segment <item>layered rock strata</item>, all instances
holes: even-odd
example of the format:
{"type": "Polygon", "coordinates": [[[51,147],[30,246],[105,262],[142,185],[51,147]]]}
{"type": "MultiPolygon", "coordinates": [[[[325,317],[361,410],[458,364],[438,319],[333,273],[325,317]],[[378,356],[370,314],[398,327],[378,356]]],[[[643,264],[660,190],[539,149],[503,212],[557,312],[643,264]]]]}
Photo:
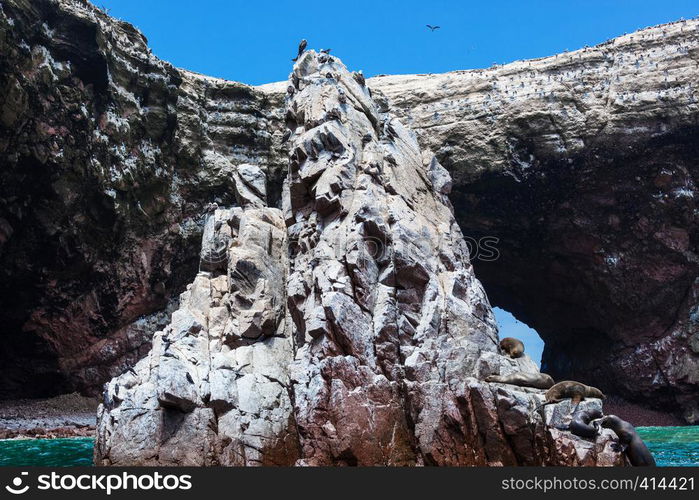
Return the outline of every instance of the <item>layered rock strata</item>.
{"type": "MultiPolygon", "coordinates": [[[[149,351],[152,333],[168,324],[172,308],[168,304],[196,274],[205,208],[211,204],[231,205],[268,194],[256,179],[246,177],[249,163],[257,166],[274,181],[286,157],[281,146],[281,105],[267,94],[245,85],[210,78],[177,69],[153,56],[144,36],[128,23],[117,21],[83,0],[39,1],[9,0],[0,7],[0,319],[2,323],[0,397],[36,397],[75,390],[98,395],[104,382],[133,365],[149,351]]],[[[278,202],[280,193],[271,192],[271,201],[278,202]]]]}

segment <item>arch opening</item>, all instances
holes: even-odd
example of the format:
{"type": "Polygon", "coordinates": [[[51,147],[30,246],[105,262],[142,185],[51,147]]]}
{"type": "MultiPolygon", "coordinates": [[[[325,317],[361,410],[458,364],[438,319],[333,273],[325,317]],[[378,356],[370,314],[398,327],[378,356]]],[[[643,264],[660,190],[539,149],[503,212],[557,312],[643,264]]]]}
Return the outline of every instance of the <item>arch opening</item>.
{"type": "Polygon", "coordinates": [[[523,342],[525,347],[525,352],[541,369],[541,362],[544,349],[545,343],[537,331],[518,319],[510,312],[499,307],[494,307],[493,310],[498,326],[500,338],[511,337],[517,338],[523,342]]]}

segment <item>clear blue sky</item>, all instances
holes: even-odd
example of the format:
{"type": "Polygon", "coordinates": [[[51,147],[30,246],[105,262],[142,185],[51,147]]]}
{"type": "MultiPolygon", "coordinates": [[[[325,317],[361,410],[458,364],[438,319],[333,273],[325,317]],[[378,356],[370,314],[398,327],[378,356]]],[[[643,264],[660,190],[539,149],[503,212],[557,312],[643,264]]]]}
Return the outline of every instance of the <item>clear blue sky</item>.
{"type": "Polygon", "coordinates": [[[110,14],[133,23],[146,35],[155,54],[177,66],[210,75],[252,84],[269,83],[287,78],[299,39],[308,38],[310,48],[329,48],[353,70],[362,69],[367,76],[381,74],[445,72],[450,70],[489,67],[493,62],[504,63],[519,59],[539,57],[594,44],[639,28],[699,15],[699,0],[519,0],[459,1],[419,0],[381,1],[354,0],[339,2],[328,0],[269,1],[241,0],[94,0],[95,5],[108,7],[110,14]],[[431,33],[424,24],[441,25],[441,30],[431,33]]]}

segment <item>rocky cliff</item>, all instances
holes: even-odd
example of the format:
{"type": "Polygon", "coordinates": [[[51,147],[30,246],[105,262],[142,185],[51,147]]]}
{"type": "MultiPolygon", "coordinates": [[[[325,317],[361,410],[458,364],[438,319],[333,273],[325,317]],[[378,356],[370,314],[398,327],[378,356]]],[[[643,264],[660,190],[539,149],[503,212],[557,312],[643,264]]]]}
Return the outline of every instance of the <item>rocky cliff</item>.
{"type": "MultiPolygon", "coordinates": [[[[12,1],[2,3],[0,15],[0,163],[0,283],[2,338],[0,396],[39,396],[76,389],[99,394],[102,383],[129,367],[148,352],[153,331],[166,325],[174,304],[167,305],[196,274],[205,210],[209,204],[236,205],[237,190],[246,190],[236,168],[252,161],[276,180],[287,160],[280,147],[282,104],[249,86],[216,80],[179,70],[155,58],[147,47],[145,38],[129,24],[112,19],[85,1],[12,1]]],[[[279,201],[280,192],[271,192],[272,201],[279,201]]]]}
{"type": "Polygon", "coordinates": [[[378,77],[368,84],[388,96],[395,113],[418,134],[421,145],[432,150],[454,178],[452,200],[462,231],[471,238],[498,237],[498,258],[474,259],[474,266],[493,303],[507,309],[536,329],[546,342],[542,369],[554,376],[586,380],[623,397],[677,413],[690,422],[699,423],[699,229],[697,207],[699,172],[699,20],[689,20],[643,30],[598,45],[544,59],[517,62],[484,70],[428,75],[378,77]]]}
{"type": "Polygon", "coordinates": [[[156,333],[152,352],[132,370],[109,382],[100,411],[95,459],[102,465],[542,465],[622,465],[623,457],[613,449],[610,433],[590,442],[554,428],[553,412],[539,414],[540,392],[480,381],[487,375],[539,371],[527,356],[514,360],[499,353],[496,325],[487,298],[470,265],[468,250],[447,198],[452,180],[433,156],[421,150],[413,133],[374,102],[361,74],[350,74],[336,58],[310,51],[302,55],[291,76],[286,121],[291,131],[289,172],[283,190],[283,211],[245,202],[242,208],[216,210],[207,220],[201,259],[207,270],[199,273],[181,300],[169,326],[156,333]]]}
{"type": "MultiPolygon", "coordinates": [[[[119,373],[134,379],[111,384],[104,410],[110,417],[137,394],[158,429],[171,433],[183,418],[196,419],[216,460],[232,464],[242,448],[246,461],[364,462],[341,419],[313,398],[332,398],[347,389],[347,427],[360,420],[369,400],[386,413],[369,416],[397,422],[395,437],[376,440],[384,463],[545,462],[560,441],[538,428],[527,435],[537,452],[501,444],[524,431],[499,428],[497,410],[513,407],[521,413],[533,400],[528,396],[479,383],[477,365],[505,371],[493,355],[496,333],[458,232],[470,238],[498,237],[498,260],[470,259],[493,304],[506,307],[538,330],[546,341],[544,368],[559,378],[577,378],[636,401],[675,412],[696,423],[699,375],[695,193],[697,174],[697,21],[687,21],[650,29],[576,52],[477,71],[373,78],[367,88],[335,80],[341,63],[326,60],[331,77],[313,70],[316,59],[296,69],[288,115],[286,82],[257,88],[189,73],[154,58],[140,32],[80,0],[40,1],[6,0],[0,12],[0,316],[2,331],[0,396],[37,396],[70,391],[101,392],[101,385],[119,373]],[[234,257],[230,244],[260,252],[289,246],[288,262],[274,264],[288,276],[287,297],[269,295],[274,272],[267,266],[244,284],[232,263],[253,257],[234,257]],[[378,254],[366,260],[357,236],[373,245],[408,239],[410,247],[396,249],[422,265],[409,267],[418,283],[396,282],[378,254]],[[227,395],[212,399],[217,377],[268,388],[269,400],[245,403],[279,413],[252,417],[227,395]],[[452,306],[463,321],[458,334],[479,331],[467,354],[445,341],[454,332],[440,323],[452,306]],[[404,202],[401,215],[424,223],[423,235],[440,234],[439,241],[415,237],[385,213],[388,200],[404,202]],[[467,457],[438,455],[445,440],[484,446],[485,434],[499,451],[467,457]],[[291,413],[295,437],[266,449],[250,441],[252,434],[276,436],[291,413]],[[303,78],[326,81],[328,95],[303,97],[303,78]],[[211,332],[210,311],[245,322],[211,332]],[[463,421],[479,397],[491,424],[463,421]],[[418,419],[441,412],[424,404],[451,409],[422,435],[418,419]],[[366,128],[371,137],[356,139],[357,130],[324,130],[341,120],[366,128]],[[296,133],[285,143],[287,124],[309,130],[302,149],[296,133]],[[253,226],[270,234],[266,248],[246,236],[253,226]],[[209,418],[226,410],[221,432],[207,431],[209,418]],[[226,352],[226,359],[204,363],[196,356],[209,351],[226,352]],[[344,199],[368,189],[378,195],[371,203],[344,199]],[[166,343],[187,342],[180,355],[163,354],[166,343]],[[393,310],[400,311],[391,328],[373,330],[393,310]],[[375,165],[342,155],[359,148],[375,165]],[[173,373],[172,390],[157,382],[158,373],[173,373]],[[200,326],[184,326],[181,311],[191,311],[200,326]],[[447,284],[460,272],[466,286],[456,291],[447,284]],[[284,360],[274,365],[246,360],[255,357],[284,360]],[[279,340],[275,347],[253,341],[263,336],[279,340]],[[349,101],[361,109],[333,115],[349,101]],[[336,227],[320,221],[339,211],[336,227]],[[458,229],[448,213],[450,196],[458,229]],[[375,336],[362,338],[369,323],[375,336]],[[172,419],[156,424],[155,414],[172,419]],[[454,388],[456,378],[468,386],[454,388]]],[[[126,462],[129,457],[107,447],[124,428],[104,417],[101,430],[105,461],[126,462]]],[[[584,460],[600,462],[596,451],[584,460]]]]}

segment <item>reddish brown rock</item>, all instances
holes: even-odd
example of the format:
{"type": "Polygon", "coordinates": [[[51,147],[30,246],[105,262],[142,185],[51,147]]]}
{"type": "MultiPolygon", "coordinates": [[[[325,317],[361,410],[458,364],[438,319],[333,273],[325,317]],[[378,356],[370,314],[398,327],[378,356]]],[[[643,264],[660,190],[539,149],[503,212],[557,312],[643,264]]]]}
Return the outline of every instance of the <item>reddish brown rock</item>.
{"type": "Polygon", "coordinates": [[[77,390],[98,395],[104,382],[132,366],[148,352],[153,332],[167,325],[175,298],[196,274],[205,208],[209,203],[235,204],[238,191],[259,190],[254,178],[248,178],[245,164],[254,163],[273,180],[285,157],[280,147],[281,137],[278,104],[262,92],[245,85],[212,79],[179,70],[156,58],[147,47],[145,37],[129,24],[111,18],[88,2],[80,0],[43,1],[9,0],[0,7],[0,301],[1,345],[0,397],[39,397],[77,390]]]}
{"type": "Polygon", "coordinates": [[[696,21],[661,27],[572,54],[474,72],[372,79],[349,75],[334,57],[308,55],[295,70],[290,117],[283,102],[287,83],[256,88],[188,73],[154,58],[140,32],[82,1],[34,2],[7,0],[0,11],[0,164],[0,320],[3,324],[0,395],[38,395],[77,389],[94,394],[112,376],[102,422],[124,411],[120,419],[104,424],[98,456],[106,463],[277,464],[610,464],[621,460],[609,451],[607,434],[594,445],[547,428],[531,410],[540,398],[532,391],[480,383],[486,375],[530,368],[500,358],[490,307],[471,265],[495,301],[539,329],[547,342],[544,364],[554,375],[581,379],[644,404],[654,404],[696,421],[698,334],[694,204],[696,102],[689,84],[695,80],[696,21]],[[262,273],[245,274],[260,255],[215,263],[219,241],[199,253],[206,220],[221,205],[266,210],[282,201],[290,250],[285,298],[262,273]],[[241,355],[265,343],[285,345],[255,362],[240,387],[230,383],[231,369],[247,362],[207,361],[211,346],[241,355]],[[500,260],[470,260],[461,230],[469,237],[498,236],[500,260]],[[194,358],[162,356],[162,336],[152,333],[174,330],[194,358]],[[153,441],[153,434],[183,425],[192,432],[166,443],[153,441]],[[228,296],[205,276],[196,277],[197,265],[205,272],[226,272],[228,296]],[[246,407],[282,412],[245,421],[246,407]],[[286,118],[299,127],[286,145],[282,140],[286,118]],[[191,283],[187,304],[170,300],[191,283]],[[192,309],[203,314],[205,322],[175,313],[192,309]],[[126,448],[143,436],[151,448],[126,448]],[[145,401],[147,413],[124,416],[145,401]],[[293,173],[283,190],[289,156],[293,173]],[[284,326],[269,340],[260,334],[284,326]],[[328,65],[329,72],[316,74],[317,64],[328,65]]]}
{"type": "MultiPolygon", "coordinates": [[[[471,244],[484,236],[497,237],[498,260],[474,255],[473,266],[493,301],[536,328],[546,340],[545,368],[558,378],[578,378],[637,403],[695,420],[699,345],[696,288],[696,98],[692,85],[696,78],[697,20],[655,27],[586,49],[553,57],[443,75],[389,76],[367,80],[378,101],[416,132],[419,144],[436,155],[426,174],[438,193],[451,196],[457,221],[471,244]]],[[[131,366],[149,350],[151,333],[169,322],[168,304],[196,274],[204,211],[214,205],[280,205],[287,154],[283,138],[285,82],[256,88],[185,72],[155,58],[138,30],[80,0],[37,2],[6,0],[0,13],[0,95],[7,96],[0,107],[0,294],[3,330],[0,396],[45,395],[77,389],[96,394],[103,382],[131,366]],[[269,179],[263,190],[252,164],[269,179]]],[[[338,202],[330,185],[317,200],[320,213],[330,212],[338,202]]],[[[309,334],[322,331],[321,317],[312,316],[309,334]]],[[[305,196],[293,190],[292,199],[305,196]]]]}

